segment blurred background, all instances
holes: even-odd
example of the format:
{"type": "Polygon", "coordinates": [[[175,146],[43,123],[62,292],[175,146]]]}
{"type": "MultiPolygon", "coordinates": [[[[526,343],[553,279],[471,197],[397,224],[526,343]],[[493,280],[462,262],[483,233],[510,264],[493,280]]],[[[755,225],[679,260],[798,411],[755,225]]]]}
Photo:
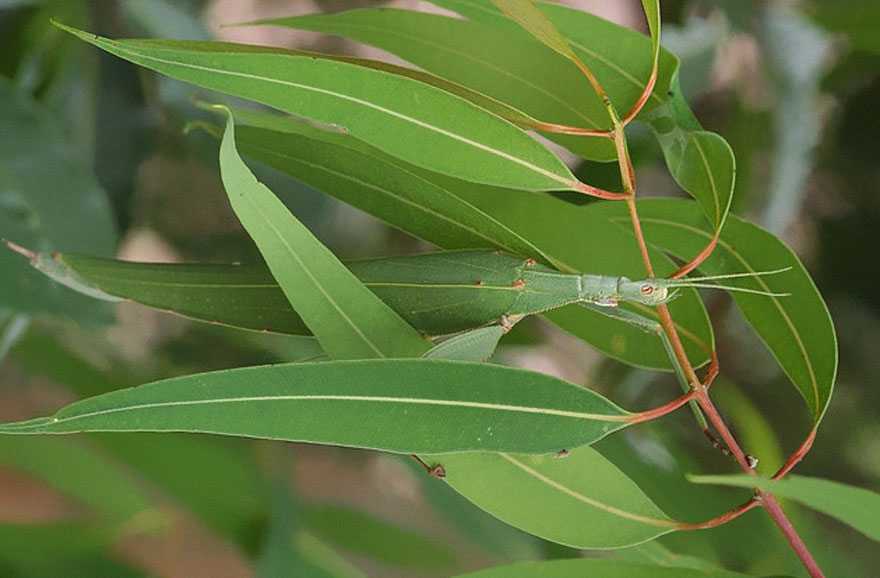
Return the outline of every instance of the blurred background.
{"type": "MultiPolygon", "coordinates": [[[[573,551],[524,534],[483,514],[404,458],[363,451],[203,436],[142,434],[0,439],[0,576],[245,576],[445,576],[518,560],[616,554],[573,551]]],[[[185,125],[203,116],[193,98],[220,99],[102,53],[48,25],[51,18],[106,36],[217,39],[382,57],[383,53],[332,37],[268,27],[220,28],[223,23],[390,3],[305,0],[0,0],[0,235],[32,249],[72,251],[144,261],[254,261],[260,257],[228,206],[217,169],[217,141],[185,125]]],[[[738,170],[734,211],[770,229],[789,243],[810,270],[832,313],[841,347],[837,389],[813,450],[796,471],[880,491],[880,241],[880,1],[663,0],[663,42],[682,58],[682,88],[703,125],[727,138],[736,153],[738,170]]],[[[73,400],[152,380],[213,369],[294,360],[289,340],[195,323],[126,303],[112,306],[77,295],[29,270],[21,257],[3,249],[0,259],[0,421],[46,415],[73,400]]],[[[712,392],[738,437],[769,474],[805,438],[811,419],[793,388],[723,295],[707,302],[715,323],[723,373],[712,392]]],[[[695,523],[741,503],[742,492],[687,484],[683,473],[732,472],[735,468],[702,438],[685,411],[657,423],[632,428],[595,446],[623,469],[672,517],[695,523]]],[[[665,400],[674,389],[669,376],[621,366],[539,320],[528,320],[503,340],[498,360],[541,370],[597,389],[626,408],[647,408],[665,400]]],[[[266,167],[250,165],[317,236],[344,259],[426,251],[432,247],[266,167]]],[[[800,574],[799,564],[767,517],[755,511],[718,530],[667,536],[659,541],[673,552],[700,556],[736,571],[800,574]]],[[[791,505],[791,517],[829,576],[870,576],[880,564],[877,545],[840,523],[791,505]]],[[[677,194],[657,146],[634,126],[632,141],[641,192],[677,194]]],[[[569,2],[636,29],[644,29],[639,1],[569,2]]],[[[568,157],[583,181],[599,183],[617,170],[568,157]]],[[[395,6],[431,10],[427,2],[395,2],[395,6]]]]}

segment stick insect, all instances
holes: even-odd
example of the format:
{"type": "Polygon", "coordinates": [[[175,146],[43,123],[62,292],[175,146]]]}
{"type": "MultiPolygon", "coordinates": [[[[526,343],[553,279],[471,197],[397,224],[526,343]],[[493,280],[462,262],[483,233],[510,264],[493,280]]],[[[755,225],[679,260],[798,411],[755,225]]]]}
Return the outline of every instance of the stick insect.
{"type": "MultiPolygon", "coordinates": [[[[714,288],[773,296],[784,294],[716,284],[711,281],[772,274],[782,272],[740,273],[697,278],[632,280],[621,276],[563,273],[529,259],[493,250],[460,250],[349,262],[347,266],[362,282],[418,330],[431,337],[457,334],[471,329],[498,324],[507,329],[524,317],[578,302],[611,313],[621,301],[654,306],[673,300],[681,287],[714,288]]],[[[58,282],[90,296],[113,301],[126,300],[203,321],[261,331],[303,335],[309,333],[266,268],[240,265],[134,263],[73,254],[34,253],[6,240],[7,247],[29,258],[32,266],[58,282]]],[[[655,333],[630,316],[621,314],[613,316],[655,333]]]]}

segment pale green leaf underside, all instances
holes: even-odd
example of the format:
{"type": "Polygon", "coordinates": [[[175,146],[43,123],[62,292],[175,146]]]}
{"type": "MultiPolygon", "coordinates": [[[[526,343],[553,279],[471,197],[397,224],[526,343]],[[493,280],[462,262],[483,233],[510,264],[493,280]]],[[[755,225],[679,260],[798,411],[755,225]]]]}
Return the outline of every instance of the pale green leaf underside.
{"type": "Polygon", "coordinates": [[[238,155],[235,147],[234,122],[230,113],[220,149],[220,166],[222,178],[234,211],[256,244],[268,266],[288,300],[314,334],[324,349],[332,358],[407,357],[419,356],[429,349],[429,344],[408,324],[366,287],[288,211],[282,202],[263,184],[259,183],[238,155]]]}
{"type": "Polygon", "coordinates": [[[744,475],[702,475],[688,477],[693,483],[724,485],[749,488],[760,488],[771,492],[775,495],[796,501],[808,507],[834,517],[856,529],[872,539],[880,541],[880,494],[866,489],[851,486],[824,479],[790,475],[781,480],[774,480],[744,475]]]}
{"type": "Polygon", "coordinates": [[[643,542],[674,530],[676,525],[622,472],[592,448],[578,448],[562,459],[551,455],[531,456],[507,454],[464,454],[427,456],[431,463],[441,464],[446,470],[445,481],[476,505],[507,523],[549,540],[578,548],[618,548],[643,542]]]}
{"type": "Polygon", "coordinates": [[[87,431],[172,431],[209,433],[367,448],[406,453],[479,451],[554,452],[561,448],[589,444],[622,427],[628,413],[593,392],[549,376],[501,366],[436,360],[370,360],[259,366],[173,378],[93,397],[67,406],[52,416],[0,426],[0,433],[21,434],[71,433],[87,431]]]}
{"type": "Polygon", "coordinates": [[[459,97],[416,80],[314,54],[308,55],[276,48],[223,43],[152,40],[110,40],[58,24],[64,30],[121,58],[196,85],[252,100],[321,122],[341,125],[354,136],[408,162],[468,180],[539,191],[570,188],[576,181],[563,163],[545,147],[510,123],[459,97]]]}

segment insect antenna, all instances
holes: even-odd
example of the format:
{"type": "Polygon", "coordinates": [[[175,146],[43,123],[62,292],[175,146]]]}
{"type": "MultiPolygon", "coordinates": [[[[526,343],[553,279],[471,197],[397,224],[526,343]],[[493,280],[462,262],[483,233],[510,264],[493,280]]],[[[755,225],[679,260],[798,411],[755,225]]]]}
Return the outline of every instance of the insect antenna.
{"type": "Polygon", "coordinates": [[[698,277],[689,277],[678,280],[669,280],[669,286],[676,287],[710,288],[773,297],[777,297],[790,296],[790,293],[784,293],[741,287],[711,283],[711,281],[741,278],[754,278],[769,275],[777,274],[789,271],[792,267],[788,267],[779,269],[766,271],[733,273],[698,277]]]}

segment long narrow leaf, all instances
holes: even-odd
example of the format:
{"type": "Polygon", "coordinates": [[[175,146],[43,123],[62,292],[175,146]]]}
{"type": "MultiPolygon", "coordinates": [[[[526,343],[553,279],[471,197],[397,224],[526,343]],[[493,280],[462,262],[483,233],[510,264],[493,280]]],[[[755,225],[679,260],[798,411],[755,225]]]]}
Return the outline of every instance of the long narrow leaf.
{"type": "Polygon", "coordinates": [[[625,560],[582,559],[556,560],[533,562],[522,562],[512,565],[493,568],[459,576],[459,578],[530,578],[538,576],[542,578],[568,578],[574,576],[587,576],[593,578],[746,578],[750,575],[713,568],[707,569],[698,569],[678,567],[661,567],[654,564],[630,562],[625,560]]]}
{"type": "Polygon", "coordinates": [[[470,180],[538,191],[571,188],[577,181],[562,162],[544,146],[508,122],[457,96],[415,80],[337,60],[275,48],[222,43],[151,40],[111,40],[58,24],[62,29],[121,58],[193,84],[249,99],[321,122],[343,125],[352,135],[414,164],[470,180]]]}
{"type": "Polygon", "coordinates": [[[370,448],[403,453],[481,451],[514,451],[524,453],[544,453],[589,444],[624,426],[628,413],[593,392],[546,375],[501,366],[436,360],[371,360],[261,366],[180,377],[101,395],[71,404],[50,417],[0,425],[0,433],[15,434],[73,433],[87,431],[174,431],[197,432],[370,448]]]}
{"type": "Polygon", "coordinates": [[[372,293],[322,244],[289,212],[281,201],[264,185],[259,183],[238,155],[235,146],[233,118],[230,113],[220,152],[220,166],[224,184],[235,212],[259,248],[269,268],[286,296],[329,355],[337,359],[367,357],[403,357],[420,355],[430,348],[424,339],[387,305],[372,293]]]}

